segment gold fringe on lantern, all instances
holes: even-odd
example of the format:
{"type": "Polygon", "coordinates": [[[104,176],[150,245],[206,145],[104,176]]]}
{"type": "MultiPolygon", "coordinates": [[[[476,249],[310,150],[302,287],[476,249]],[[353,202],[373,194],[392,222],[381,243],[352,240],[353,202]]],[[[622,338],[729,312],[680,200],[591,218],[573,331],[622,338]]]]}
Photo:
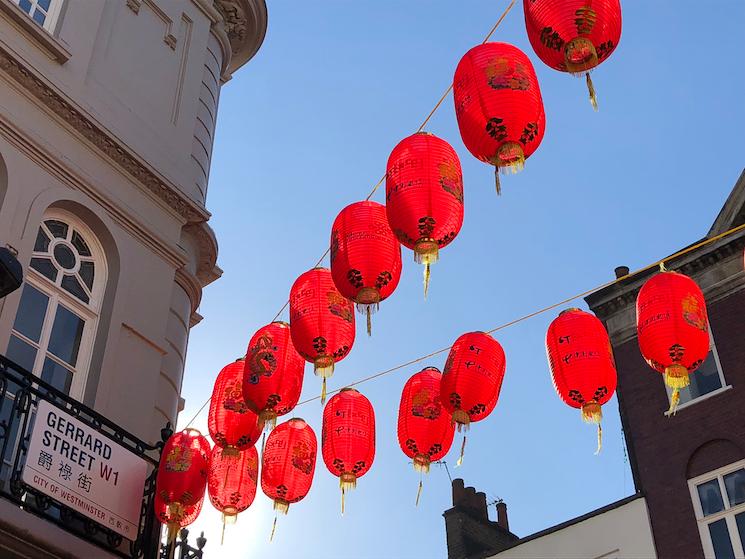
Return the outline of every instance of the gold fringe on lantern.
{"type": "Polygon", "coordinates": [[[235,446],[229,445],[222,448],[221,455],[225,458],[232,459],[237,458],[240,454],[240,452],[235,446]]]}
{"type": "Polygon", "coordinates": [[[467,438],[464,434],[463,438],[460,453],[460,455],[456,463],[456,467],[460,467],[463,463],[464,453],[466,445],[466,440],[467,438]]]}
{"type": "Polygon", "coordinates": [[[596,49],[592,42],[585,37],[577,37],[566,43],[564,50],[564,61],[568,72],[575,76],[579,76],[591,70],[598,65],[598,58],[596,49]]]}
{"type": "Polygon", "coordinates": [[[356,488],[356,483],[357,479],[355,474],[347,472],[342,473],[339,479],[339,483],[341,491],[341,513],[343,517],[345,510],[345,493],[350,490],[356,488]]]}
{"type": "Polygon", "coordinates": [[[423,238],[418,240],[414,247],[414,259],[416,263],[424,265],[423,277],[424,289],[424,298],[427,298],[430,275],[430,265],[438,261],[439,257],[439,247],[436,241],[430,238],[423,238]]]}
{"type": "Polygon", "coordinates": [[[457,429],[459,433],[461,430],[468,431],[470,426],[470,416],[463,410],[459,409],[454,411],[451,417],[451,422],[457,424],[457,429]]]}
{"type": "Polygon", "coordinates": [[[326,378],[331,377],[334,371],[335,363],[333,356],[327,355],[320,355],[315,358],[314,363],[314,374],[321,377],[326,378]]]}
{"type": "Polygon", "coordinates": [[[271,409],[264,409],[259,412],[258,416],[259,420],[264,426],[268,428],[267,430],[271,431],[276,425],[277,421],[277,414],[275,410],[271,409]]]}
{"type": "Polygon", "coordinates": [[[378,311],[380,299],[380,293],[376,288],[368,287],[362,287],[358,293],[355,299],[357,311],[362,314],[366,314],[367,320],[367,330],[368,336],[371,336],[371,314],[372,314],[378,311]]]}
{"type": "Polygon", "coordinates": [[[323,376],[322,381],[322,387],[320,399],[322,405],[325,405],[327,393],[327,378],[323,376]]]}
{"type": "Polygon", "coordinates": [[[430,467],[430,460],[428,456],[420,453],[416,455],[413,459],[413,466],[415,471],[421,473],[429,473],[430,467]]]}
{"type": "Polygon", "coordinates": [[[689,386],[690,384],[690,379],[688,371],[685,367],[679,364],[674,364],[665,368],[664,379],[666,385],[672,388],[672,392],[670,406],[668,412],[668,416],[675,415],[680,399],[680,390],[689,386]]]}
{"type": "Polygon", "coordinates": [[[221,545],[225,544],[224,543],[225,528],[227,524],[235,524],[237,520],[237,511],[232,507],[228,507],[224,512],[223,510],[222,520],[221,545]]]}
{"type": "Polygon", "coordinates": [[[277,522],[277,516],[275,513],[275,517],[273,523],[269,541],[272,542],[275,534],[277,522]]]}
{"type": "Polygon", "coordinates": [[[599,111],[598,106],[596,93],[589,71],[585,73],[586,81],[587,89],[588,87],[589,98],[594,111],[599,111]]]}
{"type": "Polygon", "coordinates": [[[587,423],[592,423],[597,425],[597,434],[598,442],[596,452],[593,454],[598,455],[602,448],[602,429],[601,425],[602,415],[602,410],[601,405],[594,400],[592,400],[582,405],[581,412],[583,421],[587,423]]]}
{"type": "Polygon", "coordinates": [[[495,178],[497,195],[501,195],[501,187],[499,174],[515,174],[523,170],[525,161],[524,153],[522,147],[516,142],[506,142],[499,147],[495,156],[489,162],[495,166],[495,178]]]}
{"type": "Polygon", "coordinates": [[[288,501],[281,499],[276,499],[275,498],[273,508],[277,511],[283,514],[287,514],[289,509],[290,504],[288,501]]]}
{"type": "Polygon", "coordinates": [[[178,502],[174,502],[167,505],[166,512],[168,518],[167,529],[167,542],[169,545],[173,543],[180,528],[180,522],[184,515],[185,511],[184,507],[178,502]]]}

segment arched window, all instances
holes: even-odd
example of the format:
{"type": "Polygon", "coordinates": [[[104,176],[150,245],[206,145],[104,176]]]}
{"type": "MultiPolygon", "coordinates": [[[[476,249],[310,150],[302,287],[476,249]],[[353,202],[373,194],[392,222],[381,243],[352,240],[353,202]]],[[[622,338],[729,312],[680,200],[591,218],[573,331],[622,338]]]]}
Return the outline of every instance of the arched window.
{"type": "Polygon", "coordinates": [[[82,400],[107,274],[107,268],[103,250],[90,229],[72,214],[59,210],[50,210],[45,216],[38,230],[30,265],[27,270],[23,288],[7,351],[8,357],[52,385],[75,398],[82,400]]]}

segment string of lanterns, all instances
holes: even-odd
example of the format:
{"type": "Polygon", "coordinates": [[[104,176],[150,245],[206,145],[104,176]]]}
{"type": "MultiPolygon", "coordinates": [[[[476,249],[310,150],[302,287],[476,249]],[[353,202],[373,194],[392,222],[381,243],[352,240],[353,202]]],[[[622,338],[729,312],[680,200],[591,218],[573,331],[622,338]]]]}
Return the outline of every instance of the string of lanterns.
{"type": "MultiPolygon", "coordinates": [[[[297,407],[307,360],[322,379],[321,402],[326,403],[326,380],[353,347],[355,335],[354,304],[365,317],[371,335],[371,316],[395,290],[401,277],[401,244],[414,251],[414,261],[424,265],[424,291],[426,297],[431,265],[459,232],[463,218],[463,179],[457,154],[447,142],[429,133],[417,133],[399,142],[386,164],[386,206],[367,199],[345,207],[333,223],[329,251],[330,269],[317,267],[302,274],[293,285],[289,296],[290,324],[275,321],[259,329],[250,339],[245,357],[226,366],[218,375],[211,398],[208,425],[215,448],[196,430],[187,428],[167,440],[156,481],[156,516],[168,528],[169,540],[199,515],[207,487],[212,505],[223,513],[224,526],[253,503],[260,471],[261,487],[278,512],[287,513],[291,504],[301,501],[311,489],[318,447],[314,430],[299,417],[277,424],[277,419],[297,407]],[[270,430],[260,455],[255,445],[265,426],[270,430]]],[[[511,44],[485,42],[466,53],[457,66],[452,86],[458,125],[465,147],[477,158],[494,166],[499,194],[499,173],[517,173],[539,146],[545,132],[545,114],[536,74],[527,56],[511,44]]],[[[421,474],[450,451],[457,427],[459,431],[489,416],[497,404],[507,364],[503,347],[490,334],[501,328],[486,332],[469,332],[459,337],[450,349],[443,373],[428,366],[405,382],[398,415],[398,439],[402,450],[421,474]]],[[[703,295],[692,279],[677,273],[664,271],[646,282],[637,300],[637,324],[641,354],[673,390],[670,411],[674,413],[681,390],[709,351],[708,323],[703,295]]],[[[585,74],[593,107],[597,106],[589,71],[611,54],[620,39],[621,17],[618,0],[598,0],[588,7],[584,0],[524,0],[525,26],[536,54],[548,65],[558,70],[585,74]]],[[[597,317],[571,308],[552,321],[546,340],[549,365],[558,396],[568,405],[580,409],[583,420],[598,424],[598,452],[601,446],[601,409],[616,389],[616,372],[607,332],[597,317]]],[[[372,466],[375,454],[375,416],[373,406],[365,396],[348,386],[334,395],[324,406],[321,443],[324,465],[339,479],[343,512],[345,495],[372,466]]],[[[462,462],[466,439],[464,435],[458,463],[462,462]]],[[[513,0],[490,34],[514,4],[513,0]]]]}

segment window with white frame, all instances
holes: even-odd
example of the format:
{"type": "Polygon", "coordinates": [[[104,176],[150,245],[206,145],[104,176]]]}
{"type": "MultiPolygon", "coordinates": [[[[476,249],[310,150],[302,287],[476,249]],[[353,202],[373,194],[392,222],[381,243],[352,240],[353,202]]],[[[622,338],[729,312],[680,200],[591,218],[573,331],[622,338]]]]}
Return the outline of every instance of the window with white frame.
{"type": "MultiPolygon", "coordinates": [[[[701,397],[727,387],[721,365],[712,334],[709,328],[710,342],[710,350],[705,360],[696,371],[689,375],[690,383],[688,387],[680,390],[680,404],[678,408],[701,397]]],[[[672,390],[667,386],[668,398],[672,396],[672,390]]]]}
{"type": "Polygon", "coordinates": [[[34,20],[38,24],[51,33],[54,31],[54,28],[62,6],[63,0],[13,0],[16,4],[34,20]]]}
{"type": "Polygon", "coordinates": [[[732,559],[745,557],[745,478],[745,460],[689,480],[689,486],[706,559],[732,559]]]}
{"type": "Polygon", "coordinates": [[[33,252],[22,290],[21,297],[6,354],[11,359],[57,388],[77,399],[82,399],[107,273],[103,251],[92,232],[81,222],[67,212],[56,211],[46,215],[38,230],[33,252]]]}

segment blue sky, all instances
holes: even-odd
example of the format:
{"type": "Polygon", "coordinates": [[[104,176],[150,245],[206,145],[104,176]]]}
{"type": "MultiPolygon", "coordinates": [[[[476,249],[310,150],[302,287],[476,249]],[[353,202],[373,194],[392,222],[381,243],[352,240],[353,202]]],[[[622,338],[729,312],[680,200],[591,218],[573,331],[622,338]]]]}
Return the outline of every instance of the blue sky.
{"type": "MultiPolygon", "coordinates": [[[[517,45],[529,55],[538,74],[547,114],[546,137],[521,174],[502,178],[503,196],[496,198],[492,168],[473,159],[462,145],[449,96],[427,129],[452,143],[462,160],[465,188],[465,224],[433,269],[428,301],[422,299],[421,269],[404,249],[404,273],[399,287],[374,317],[373,338],[368,338],[359,319],[356,345],[329,382],[332,389],[451,344],[463,332],[493,327],[612,279],[615,266],[641,267],[704,236],[745,164],[742,43],[745,3],[731,0],[702,3],[689,0],[625,1],[620,47],[593,75],[601,112],[592,112],[583,81],[551,70],[539,61],[529,46],[519,1],[493,38],[517,45]]],[[[210,393],[215,376],[226,363],[243,354],[253,331],[270,321],[286,300],[294,278],[313,265],[327,247],[332,220],[343,206],[363,198],[384,172],[388,155],[397,142],[415,130],[449,83],[460,56],[481,40],[509,2],[501,1],[337,2],[270,2],[267,38],[258,55],[223,88],[208,199],[219,244],[223,278],[206,289],[200,311],[206,319],[192,330],[183,393],[187,404],[180,423],[187,421],[210,393]]],[[[615,397],[605,408],[603,453],[595,457],[595,432],[555,396],[546,362],[544,342],[546,328],[557,313],[550,312],[497,333],[507,355],[507,371],[499,404],[491,417],[471,427],[464,466],[454,469],[460,437],[447,457],[453,476],[508,504],[511,530],[524,536],[594,509],[634,492],[624,453],[615,397]]],[[[340,517],[338,482],[318,459],[312,492],[280,519],[274,543],[268,542],[274,512],[263,493],[228,531],[225,548],[218,550],[220,521],[209,505],[193,528],[207,531],[209,553],[249,558],[263,556],[310,558],[446,557],[443,511],[452,505],[447,473],[436,466],[426,479],[420,507],[414,507],[418,478],[397,445],[396,418],[400,392],[406,379],[426,365],[443,367],[445,354],[358,387],[374,404],[377,417],[377,453],[374,466],[348,498],[346,516],[340,517]]],[[[296,410],[320,434],[321,405],[317,400],[296,410]]],[[[303,398],[317,396],[321,385],[307,366],[303,398]]],[[[195,424],[205,429],[206,413],[195,424]]],[[[383,202],[383,188],[374,199],[383,202]]]]}

